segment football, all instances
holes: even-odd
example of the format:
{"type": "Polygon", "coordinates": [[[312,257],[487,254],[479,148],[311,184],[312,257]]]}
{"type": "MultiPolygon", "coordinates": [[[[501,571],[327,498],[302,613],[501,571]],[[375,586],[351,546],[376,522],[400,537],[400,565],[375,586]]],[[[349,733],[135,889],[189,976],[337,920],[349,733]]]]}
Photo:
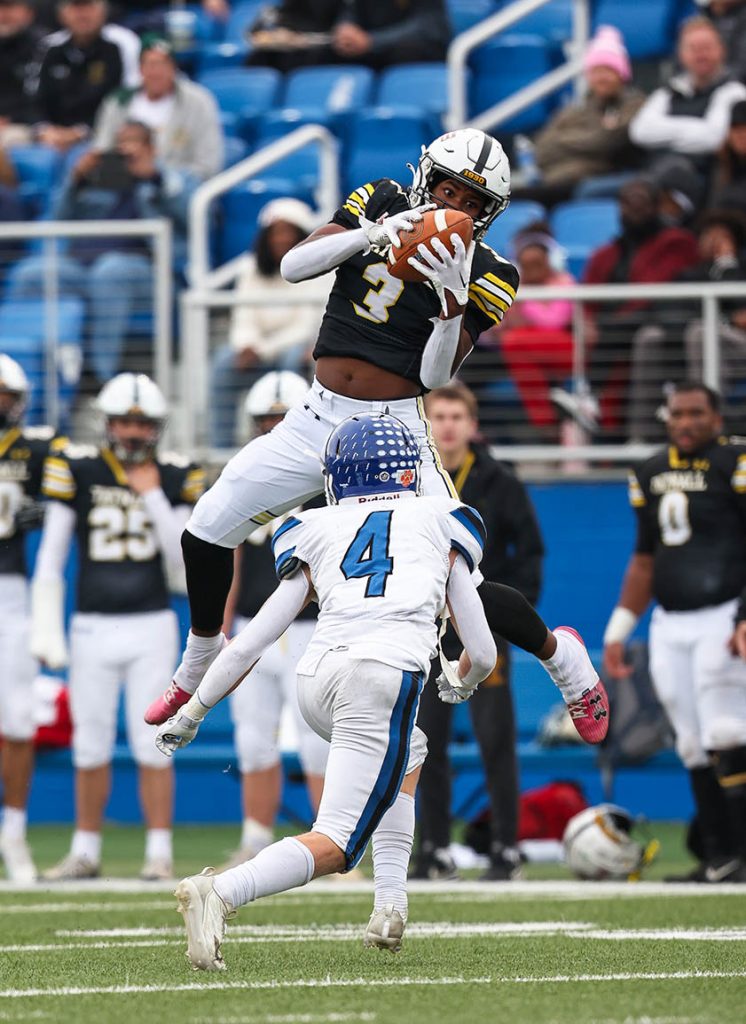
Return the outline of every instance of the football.
{"type": "Polygon", "coordinates": [[[459,211],[447,209],[437,209],[424,213],[422,220],[413,224],[413,231],[399,233],[400,247],[391,246],[388,257],[390,274],[401,280],[411,282],[421,282],[425,280],[418,270],[409,265],[408,260],[411,256],[416,256],[418,247],[422,242],[430,248],[433,239],[439,238],[452,254],[453,250],[451,235],[458,234],[467,248],[471,242],[473,234],[473,221],[468,215],[459,211]]]}

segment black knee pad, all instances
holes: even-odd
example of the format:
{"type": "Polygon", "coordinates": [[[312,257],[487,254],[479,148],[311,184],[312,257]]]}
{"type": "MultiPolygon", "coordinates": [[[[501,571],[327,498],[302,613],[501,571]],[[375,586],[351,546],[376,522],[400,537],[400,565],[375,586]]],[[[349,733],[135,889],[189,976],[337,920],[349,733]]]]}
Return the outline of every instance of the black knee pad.
{"type": "Polygon", "coordinates": [[[234,555],[233,550],[201,540],[185,529],[180,540],[185,564],[188,596],[190,607],[192,628],[204,632],[218,631],[222,625],[225,606],[232,582],[234,555]]]}
{"type": "Polygon", "coordinates": [[[545,644],[548,630],[544,622],[532,606],[520,592],[511,587],[485,580],[480,584],[478,591],[484,607],[486,618],[491,630],[510,642],[532,654],[537,654],[545,644]]]}

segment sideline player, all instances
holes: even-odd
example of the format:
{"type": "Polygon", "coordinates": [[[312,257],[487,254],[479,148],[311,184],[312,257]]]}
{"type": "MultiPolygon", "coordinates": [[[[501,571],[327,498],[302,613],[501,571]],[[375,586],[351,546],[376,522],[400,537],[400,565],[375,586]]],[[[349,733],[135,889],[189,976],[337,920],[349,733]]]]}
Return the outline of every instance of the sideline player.
{"type": "Polygon", "coordinates": [[[109,794],[120,690],[124,681],[128,740],[139,770],[140,796],[147,827],[145,861],[141,877],[152,880],[171,877],[173,769],[153,748],[149,731],[142,723],[142,708],[157,693],[163,673],[170,672],[178,656],[178,625],[169,603],[169,589],[176,589],[182,572],[179,537],[192,506],[203,490],[203,472],[179,456],[158,455],[155,450],[167,416],[166,399],[147,376],[123,373],[106,383],[96,402],[106,422],[106,442],[101,448],[69,444],[60,454],[47,458],[42,492],[50,499],[32,589],[32,653],[54,668],[68,661],[63,622],[63,575],[74,532],[77,536],[80,562],[76,610],[71,623],[69,687],[73,725],[73,760],[75,767],[76,826],[69,854],[42,876],[49,881],[96,877],[100,871],[102,819],[109,794]]]}
{"type": "Polygon", "coordinates": [[[52,427],[23,428],[22,421],[30,390],[28,380],[21,366],[7,355],[0,354],[0,716],[3,810],[0,850],[8,878],[13,882],[28,883],[35,881],[36,871],[26,837],[28,799],[33,768],[33,737],[35,731],[32,688],[36,667],[28,648],[28,592],[24,538],[25,531],[42,526],[43,506],[36,501],[40,494],[44,460],[49,453],[65,443],[63,438],[55,438],[52,427]]]}
{"type": "Polygon", "coordinates": [[[299,667],[298,696],[306,721],[331,744],[321,804],[311,832],[273,844],[247,863],[215,876],[212,868],[182,881],[176,890],[188,937],[188,956],[195,969],[216,970],[225,968],[220,949],[226,916],[242,904],[307,883],[311,878],[354,868],[372,836],[376,903],[365,933],[365,945],[398,950],[407,918],[406,874],[414,832],[414,792],[426,749],[425,735],[415,726],[418,701],[437,643],[436,620],[448,600],[467,653],[442,688],[468,696],[493,668],[497,652],[471,575],[482,555],[486,531],[478,512],[449,497],[420,497],[420,445],[406,426],[392,415],[351,416],[330,433],[325,456],[327,498],[332,507],[298,513],[276,532],[273,545],[280,585],[252,622],[217,659],[186,706],[158,731],[157,744],[166,752],[189,743],[208,710],[247,674],[254,662],[315,593],[320,607],[317,630],[299,667]]]}
{"type": "MultiPolygon", "coordinates": [[[[356,189],[331,220],[284,256],[281,270],[294,283],[338,269],[315,349],[316,377],[307,395],[270,434],[252,441],[229,462],[218,481],[198,504],[182,538],[192,625],[182,662],[163,697],[146,710],[146,721],[159,725],[190,697],[226,640],[220,630],[233,570],[232,550],[256,528],[323,491],[321,459],[328,433],[348,415],[389,411],[404,422],[421,445],[423,493],[456,496],[450,480],[440,464],[423,410],[422,392],[446,383],[484,330],[499,322],[514,298],[519,279],[515,268],[480,241],[486,230],[510,202],[509,164],[498,141],[473,128],[443,134],[422,152],[409,190],[388,179],[356,189]],[[455,235],[453,255],[441,244],[438,257],[420,247],[425,283],[405,283],[389,275],[385,254],[421,217],[429,203],[456,209],[473,217],[476,243],[467,250],[455,235]]],[[[490,626],[507,640],[539,657],[561,690],[579,734],[589,742],[601,742],[609,724],[606,696],[579,637],[568,633],[555,637],[522,595],[510,587],[484,580],[478,588],[490,626]]]]}
{"type": "MultiPolygon", "coordinates": [[[[282,789],[282,770],[278,742],[283,708],[292,709],[299,755],[313,812],[318,810],[329,747],[310,727],[300,713],[296,691],[296,665],[308,645],[316,623],[316,604],[312,603],[303,609],[276,643],[268,650],[245,683],[230,698],[231,715],[235,726],[235,742],[241,774],[243,821],[240,849],[231,857],[228,866],[246,861],[272,843],[275,820],[279,809],[282,789]]],[[[301,511],[297,509],[255,530],[236,550],[236,566],[223,629],[226,636],[241,633],[277,586],[272,546],[273,537],[290,515],[301,511]]],[[[307,381],[291,371],[273,371],[260,378],[249,391],[245,400],[245,411],[257,435],[265,434],[277,425],[293,404],[308,391],[307,381]]],[[[323,507],[323,499],[315,499],[309,507],[323,507]]]]}
{"type": "Polygon", "coordinates": [[[746,590],[746,440],[721,437],[720,395],[700,383],[681,383],[669,397],[667,405],[670,445],[645,462],[630,477],[630,501],[637,514],[637,542],[625,574],[619,601],[610,618],[604,637],[604,668],[610,677],[623,680],[632,670],[624,661],[624,644],[653,597],[657,603],[650,626],[650,667],[655,690],[674,728],[677,752],[689,773],[704,853],[703,860],[687,878],[693,881],[746,881],[746,666],[731,649],[738,599],[746,590]]]}

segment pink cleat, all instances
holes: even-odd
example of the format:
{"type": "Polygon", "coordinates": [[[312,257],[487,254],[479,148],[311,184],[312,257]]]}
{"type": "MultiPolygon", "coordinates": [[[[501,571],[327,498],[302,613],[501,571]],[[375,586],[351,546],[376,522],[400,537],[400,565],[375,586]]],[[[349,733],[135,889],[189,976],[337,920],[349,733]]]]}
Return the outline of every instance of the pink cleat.
{"type": "Polygon", "coordinates": [[[562,626],[554,630],[555,634],[561,632],[574,639],[577,643],[572,643],[572,648],[577,651],[578,661],[573,667],[573,675],[578,675],[580,680],[585,681],[589,684],[578,699],[568,702],[567,707],[574,726],[583,740],[590,744],[597,744],[603,741],[607,734],[609,723],[609,701],[604,685],[597,675],[587,654],[584,642],[578,632],[570,627],[562,626]]]}
{"type": "Polygon", "coordinates": [[[144,714],[144,719],[147,724],[154,725],[160,725],[164,723],[176,713],[180,707],[187,703],[192,695],[178,686],[173,680],[165,692],[149,705],[144,714]]]}

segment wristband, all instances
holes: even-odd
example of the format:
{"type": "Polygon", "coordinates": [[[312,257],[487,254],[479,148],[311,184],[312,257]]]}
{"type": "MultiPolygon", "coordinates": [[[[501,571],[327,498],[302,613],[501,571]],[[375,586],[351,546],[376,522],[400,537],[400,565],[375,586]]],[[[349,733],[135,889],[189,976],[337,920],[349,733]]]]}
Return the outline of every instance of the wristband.
{"type": "Polygon", "coordinates": [[[624,643],[632,633],[640,617],[629,609],[622,606],[617,606],[613,611],[608,622],[603,638],[603,642],[604,646],[614,643],[624,643]]]}

